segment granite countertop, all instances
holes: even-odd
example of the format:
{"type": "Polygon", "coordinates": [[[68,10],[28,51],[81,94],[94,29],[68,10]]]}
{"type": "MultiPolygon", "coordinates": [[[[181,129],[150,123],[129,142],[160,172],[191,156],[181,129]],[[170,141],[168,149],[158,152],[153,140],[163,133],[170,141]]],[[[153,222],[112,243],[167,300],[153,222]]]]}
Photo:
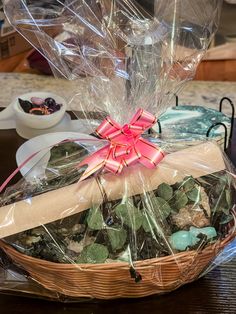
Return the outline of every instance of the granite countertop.
{"type": "MultiPolygon", "coordinates": [[[[22,94],[33,91],[50,91],[65,97],[69,98],[72,90],[81,89],[84,82],[83,81],[80,87],[77,80],[77,82],[68,81],[60,79],[55,79],[51,77],[29,74],[7,73],[0,73],[0,91],[1,89],[0,107],[4,107],[8,105],[13,98],[22,94]]],[[[196,105],[200,105],[209,107],[215,109],[219,109],[219,103],[221,98],[226,96],[232,99],[235,104],[236,102],[236,82],[217,82],[195,81],[187,83],[182,91],[178,95],[180,100],[179,104],[196,105]]],[[[225,113],[230,115],[230,108],[226,106],[225,113]]],[[[76,104],[74,104],[68,108],[76,110],[76,104]]]]}

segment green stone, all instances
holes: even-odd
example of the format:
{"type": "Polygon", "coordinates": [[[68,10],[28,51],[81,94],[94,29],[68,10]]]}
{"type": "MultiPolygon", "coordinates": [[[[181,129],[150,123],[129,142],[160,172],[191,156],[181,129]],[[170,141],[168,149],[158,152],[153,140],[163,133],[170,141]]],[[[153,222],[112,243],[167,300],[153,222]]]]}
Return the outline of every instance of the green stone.
{"type": "Polygon", "coordinates": [[[157,193],[159,197],[167,201],[171,199],[173,195],[173,188],[169,185],[165,183],[160,184],[157,190],[157,193]]]}
{"type": "Polygon", "coordinates": [[[87,218],[87,223],[89,228],[93,230],[99,230],[103,229],[104,225],[104,222],[102,213],[99,206],[95,206],[90,209],[89,214],[87,218]]]}
{"type": "Polygon", "coordinates": [[[172,234],[170,238],[170,242],[173,249],[180,251],[185,251],[187,248],[192,246],[196,244],[199,240],[200,239],[198,239],[188,231],[179,231],[177,232],[172,234]]]}
{"type": "Polygon", "coordinates": [[[208,240],[212,239],[213,238],[217,237],[217,233],[215,228],[213,227],[198,228],[194,227],[190,227],[190,231],[189,231],[192,235],[196,237],[201,234],[206,235],[208,240]]]}
{"type": "Polygon", "coordinates": [[[108,229],[107,231],[108,235],[113,251],[117,251],[116,250],[122,249],[125,243],[127,238],[127,234],[126,230],[122,229],[108,229]]]}
{"type": "Polygon", "coordinates": [[[121,219],[123,223],[129,227],[133,230],[137,231],[142,226],[143,218],[142,212],[138,209],[132,204],[131,203],[127,203],[125,204],[121,204],[117,206],[116,205],[115,212],[117,216],[117,217],[121,219]]]}
{"type": "Polygon", "coordinates": [[[91,264],[104,263],[106,259],[107,259],[109,254],[108,250],[106,246],[100,244],[94,243],[84,248],[79,257],[77,261],[78,264],[88,263],[91,264]]]}

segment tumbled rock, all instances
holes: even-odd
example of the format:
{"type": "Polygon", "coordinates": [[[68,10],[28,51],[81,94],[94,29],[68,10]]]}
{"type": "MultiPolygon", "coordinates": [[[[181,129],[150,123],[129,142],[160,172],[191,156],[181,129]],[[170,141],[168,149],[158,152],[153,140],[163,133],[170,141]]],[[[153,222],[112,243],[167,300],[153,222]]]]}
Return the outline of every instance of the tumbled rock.
{"type": "Polygon", "coordinates": [[[81,233],[85,231],[85,225],[81,224],[76,224],[72,227],[71,231],[73,235],[74,234],[81,233]]]}
{"type": "Polygon", "coordinates": [[[67,237],[66,242],[68,243],[67,248],[67,249],[77,253],[81,253],[83,251],[84,247],[88,246],[94,243],[96,239],[95,237],[85,237],[84,239],[79,242],[78,241],[70,240],[67,237]]]}
{"type": "Polygon", "coordinates": [[[192,235],[196,237],[201,234],[206,235],[208,240],[212,239],[216,237],[217,237],[217,233],[215,228],[214,227],[210,227],[200,228],[191,227],[189,231],[192,235]]]}
{"type": "Polygon", "coordinates": [[[72,251],[77,253],[81,253],[83,249],[83,244],[81,240],[81,242],[73,241],[71,240],[69,243],[68,247],[66,248],[72,251]]]}
{"type": "Polygon", "coordinates": [[[41,241],[41,237],[39,236],[29,236],[25,238],[25,243],[27,246],[31,246],[31,245],[40,241],[41,241]]]}
{"type": "Polygon", "coordinates": [[[185,229],[190,226],[193,226],[201,228],[210,225],[210,219],[205,215],[204,210],[197,205],[198,206],[195,206],[189,205],[179,210],[179,213],[175,214],[172,215],[172,220],[176,226],[177,226],[181,229],[185,229]]]}
{"type": "Polygon", "coordinates": [[[193,235],[188,231],[179,231],[177,232],[172,234],[170,238],[170,242],[173,249],[180,251],[184,251],[189,247],[196,244],[199,240],[197,239],[195,235],[193,235]]]}

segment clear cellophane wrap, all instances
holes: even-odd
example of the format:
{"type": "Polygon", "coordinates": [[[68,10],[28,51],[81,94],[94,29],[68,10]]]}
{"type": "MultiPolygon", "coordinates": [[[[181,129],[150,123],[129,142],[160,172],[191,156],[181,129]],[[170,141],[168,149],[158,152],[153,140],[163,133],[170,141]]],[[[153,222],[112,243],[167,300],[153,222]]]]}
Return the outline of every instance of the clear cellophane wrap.
{"type": "Polygon", "coordinates": [[[27,174],[14,186],[9,185],[1,195],[0,225],[1,253],[0,291],[20,292],[63,301],[77,301],[90,298],[109,299],[124,297],[139,297],[171,291],[198,278],[215,266],[232,257],[232,248],[228,244],[233,240],[235,231],[235,172],[229,160],[215,143],[208,141],[196,146],[186,143],[185,147],[163,141],[150,135],[148,131],[157,121],[159,115],[167,109],[174,94],[192,77],[217,28],[221,4],[219,0],[204,1],[170,0],[156,1],[151,12],[134,1],[126,0],[92,0],[36,1],[4,0],[5,13],[14,26],[49,62],[56,77],[73,81],[69,103],[74,110],[80,111],[92,136],[78,134],[77,140],[68,139],[52,147],[47,147],[29,159],[36,160],[27,174]]]}

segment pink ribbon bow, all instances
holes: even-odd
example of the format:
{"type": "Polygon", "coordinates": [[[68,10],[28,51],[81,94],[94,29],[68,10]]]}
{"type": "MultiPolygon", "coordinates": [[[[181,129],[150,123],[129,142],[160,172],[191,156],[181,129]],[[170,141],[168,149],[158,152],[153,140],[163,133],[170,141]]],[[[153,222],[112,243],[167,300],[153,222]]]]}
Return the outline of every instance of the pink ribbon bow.
{"type": "Polygon", "coordinates": [[[141,137],[142,133],[153,126],[157,121],[155,116],[144,110],[139,109],[132,119],[130,123],[123,126],[114,121],[111,117],[107,117],[96,130],[98,136],[109,141],[109,144],[88,157],[79,164],[79,167],[86,165],[89,165],[80,180],[80,181],[85,179],[100,169],[104,168],[106,170],[116,174],[120,174],[125,166],[127,167],[138,162],[149,168],[155,168],[165,156],[164,152],[158,147],[141,137]]]}

